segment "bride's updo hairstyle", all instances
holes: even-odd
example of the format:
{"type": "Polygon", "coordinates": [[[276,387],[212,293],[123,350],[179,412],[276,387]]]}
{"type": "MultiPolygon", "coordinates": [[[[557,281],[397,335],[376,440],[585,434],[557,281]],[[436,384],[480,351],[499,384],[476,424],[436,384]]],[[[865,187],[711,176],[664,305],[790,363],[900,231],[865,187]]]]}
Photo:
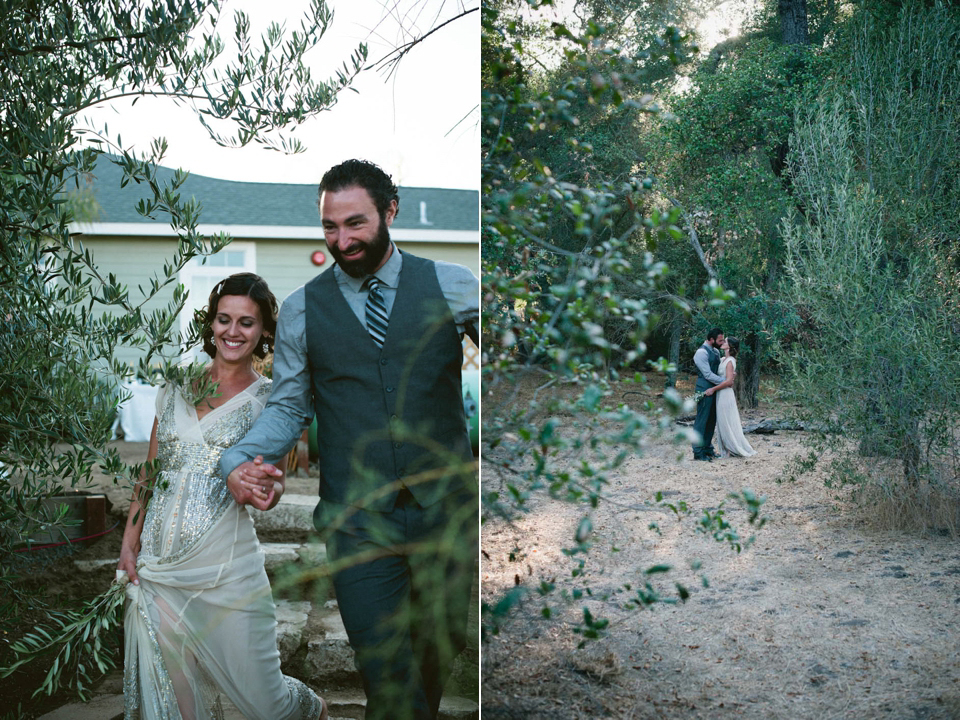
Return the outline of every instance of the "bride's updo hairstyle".
{"type": "Polygon", "coordinates": [[[216,354],[212,325],[217,314],[220,297],[232,295],[245,296],[250,298],[258,305],[263,323],[264,332],[254,351],[255,356],[262,359],[273,350],[277,323],[278,305],[274,295],[263,278],[253,273],[238,273],[228,277],[215,285],[209,297],[208,304],[203,316],[203,330],[202,335],[203,349],[212,359],[216,354]],[[267,351],[262,350],[264,343],[268,346],[267,351]]]}
{"type": "Polygon", "coordinates": [[[738,354],[739,350],[740,343],[739,339],[735,337],[730,336],[726,338],[729,348],[730,356],[736,358],[738,354]]]}

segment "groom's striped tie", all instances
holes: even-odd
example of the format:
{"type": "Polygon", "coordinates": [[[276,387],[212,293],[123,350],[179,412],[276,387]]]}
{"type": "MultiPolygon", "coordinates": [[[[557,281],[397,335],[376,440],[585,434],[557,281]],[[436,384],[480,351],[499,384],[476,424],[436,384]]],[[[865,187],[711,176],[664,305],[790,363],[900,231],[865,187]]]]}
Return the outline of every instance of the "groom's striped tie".
{"type": "Polygon", "coordinates": [[[372,275],[367,279],[366,283],[368,294],[365,309],[368,332],[379,348],[383,345],[387,328],[388,318],[384,299],[380,289],[380,282],[377,277],[372,275]]]}

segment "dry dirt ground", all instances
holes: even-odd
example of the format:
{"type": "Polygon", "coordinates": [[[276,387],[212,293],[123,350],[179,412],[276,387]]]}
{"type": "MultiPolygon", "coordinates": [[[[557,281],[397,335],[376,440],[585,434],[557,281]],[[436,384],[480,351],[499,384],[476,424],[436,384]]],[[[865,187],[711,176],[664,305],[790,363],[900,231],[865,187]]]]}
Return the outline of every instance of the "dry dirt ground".
{"type": "MultiPolygon", "coordinates": [[[[949,533],[930,530],[908,533],[879,530],[864,521],[865,514],[825,486],[822,470],[786,481],[789,461],[803,450],[801,432],[778,431],[775,435],[746,435],[758,454],[751,458],[694,463],[690,449],[657,440],[642,457],[631,457],[611,481],[608,500],[594,513],[595,539],[583,585],[592,588],[591,600],[563,604],[558,590],[572,588],[571,570],[577,562],[560,552],[571,543],[584,508],[542,498],[517,522],[490,521],[483,527],[482,600],[490,604],[517,582],[536,587],[542,579],[556,579],[558,591],[548,600],[555,613],[549,621],[539,617],[544,603],[533,594],[499,635],[489,639],[482,648],[482,717],[486,720],[506,718],[793,718],[960,718],[960,544],[949,533]],[[703,508],[718,508],[728,494],[745,488],[767,497],[762,512],[768,519],[752,546],[738,553],[693,530],[703,508]],[[642,585],[644,568],[668,563],[677,569],[658,584],[668,591],[676,579],[692,591],[686,604],[658,604],[647,610],[628,609],[624,584],[642,585]],[[604,637],[579,650],[572,629],[586,608],[611,621],[604,637]],[[659,490],[671,501],[686,501],[692,512],[681,520],[645,503],[659,490]],[[654,520],[661,527],[661,536],[647,529],[654,520]],[[689,569],[694,559],[703,563],[699,572],[689,569]]],[[[727,517],[745,539],[752,532],[745,512],[727,500],[727,517]]],[[[757,410],[743,413],[743,422],[776,417],[783,409],[763,401],[757,410]]],[[[482,469],[484,491],[497,490],[497,476],[482,469]]]]}

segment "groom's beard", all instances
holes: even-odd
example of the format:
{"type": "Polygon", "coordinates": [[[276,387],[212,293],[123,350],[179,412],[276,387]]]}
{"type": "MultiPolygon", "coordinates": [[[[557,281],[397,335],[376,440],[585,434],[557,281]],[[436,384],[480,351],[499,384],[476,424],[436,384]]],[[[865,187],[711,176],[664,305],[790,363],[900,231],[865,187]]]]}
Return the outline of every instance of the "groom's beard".
{"type": "Polygon", "coordinates": [[[360,278],[367,276],[376,270],[382,261],[390,247],[390,239],[388,229],[383,217],[381,215],[378,229],[375,236],[366,246],[366,251],[362,257],[356,260],[345,260],[338,247],[332,246],[328,248],[341,269],[351,277],[360,278]]]}

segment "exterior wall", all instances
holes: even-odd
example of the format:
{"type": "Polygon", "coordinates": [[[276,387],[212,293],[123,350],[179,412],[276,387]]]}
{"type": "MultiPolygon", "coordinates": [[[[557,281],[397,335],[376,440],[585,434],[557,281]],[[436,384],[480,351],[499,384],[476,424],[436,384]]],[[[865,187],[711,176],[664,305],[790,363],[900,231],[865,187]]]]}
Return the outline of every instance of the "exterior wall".
{"type": "MultiPolygon", "coordinates": [[[[137,305],[144,297],[137,288],[141,286],[149,292],[151,278],[162,273],[163,264],[173,256],[178,244],[173,240],[122,238],[99,239],[83,237],[81,241],[83,246],[91,251],[98,269],[105,275],[109,273],[115,274],[119,282],[128,287],[130,302],[137,305]]],[[[173,299],[173,285],[161,290],[155,298],[143,307],[145,315],[161,309],[173,299]]],[[[141,350],[124,347],[117,350],[116,359],[134,366],[143,354],[141,350]]]]}
{"type": "MultiPolygon", "coordinates": [[[[281,241],[268,239],[256,241],[256,271],[267,281],[277,298],[281,301],[294,290],[322,272],[333,266],[333,260],[322,240],[311,240],[281,241]],[[315,266],[311,261],[312,254],[318,250],[323,251],[327,259],[323,266],[315,266]]],[[[475,275],[479,276],[480,257],[478,244],[447,243],[398,241],[397,245],[400,249],[425,258],[461,264],[469,268],[475,275]]]]}
{"type": "Polygon", "coordinates": [[[405,250],[413,254],[433,260],[444,261],[463,265],[470,269],[476,277],[480,277],[480,259],[479,244],[429,243],[410,241],[403,241],[395,243],[401,250],[405,250]]]}
{"type": "MultiPolygon", "coordinates": [[[[115,274],[121,283],[129,287],[131,300],[136,303],[141,296],[136,286],[149,287],[150,278],[162,271],[163,264],[173,256],[177,247],[176,241],[164,238],[116,237],[84,237],[80,239],[86,248],[90,249],[101,272],[115,274]]],[[[334,264],[322,240],[290,240],[237,238],[238,242],[255,242],[255,272],[265,278],[280,302],[294,290],[334,264]],[[327,262],[319,268],[311,263],[311,254],[320,249],[327,255],[327,262]]],[[[397,241],[401,249],[426,258],[462,264],[479,276],[479,244],[397,241]]],[[[152,302],[143,307],[146,313],[159,309],[172,299],[172,286],[164,289],[152,302]]],[[[137,349],[123,348],[117,352],[117,360],[135,365],[143,353],[137,349]]],[[[228,268],[224,268],[224,277],[232,271],[228,268]]]]}

